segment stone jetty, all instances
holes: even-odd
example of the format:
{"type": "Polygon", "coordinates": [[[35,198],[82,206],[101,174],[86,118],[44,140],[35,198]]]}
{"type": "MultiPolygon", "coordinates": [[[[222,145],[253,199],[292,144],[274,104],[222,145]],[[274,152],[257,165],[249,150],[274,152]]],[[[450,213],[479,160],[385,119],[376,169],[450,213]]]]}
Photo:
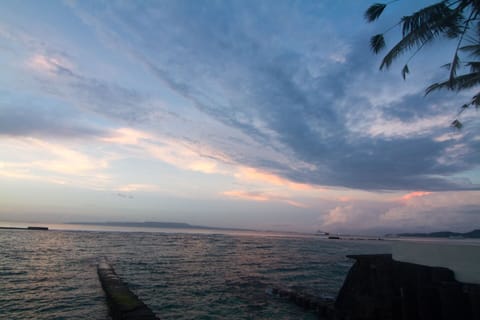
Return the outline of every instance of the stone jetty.
{"type": "Polygon", "coordinates": [[[98,264],[97,269],[98,274],[102,287],[106,293],[107,301],[109,306],[110,314],[113,320],[157,320],[159,319],[148,306],[147,306],[132,292],[128,288],[118,275],[113,268],[105,259],[98,264]]]}

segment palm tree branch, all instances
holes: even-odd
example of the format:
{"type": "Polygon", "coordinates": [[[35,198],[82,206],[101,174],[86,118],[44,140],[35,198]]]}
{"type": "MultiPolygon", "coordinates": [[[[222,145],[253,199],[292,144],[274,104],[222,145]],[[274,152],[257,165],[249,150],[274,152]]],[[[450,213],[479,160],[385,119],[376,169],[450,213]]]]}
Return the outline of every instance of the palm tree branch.
{"type": "Polygon", "coordinates": [[[402,29],[403,37],[385,56],[379,68],[389,67],[391,64],[399,55],[415,46],[422,46],[431,41],[436,37],[443,33],[451,32],[451,30],[458,29],[459,20],[462,20],[461,13],[458,8],[452,9],[442,1],[419,11],[410,16],[402,18],[403,27],[402,29]]]}
{"type": "Polygon", "coordinates": [[[433,91],[441,89],[445,89],[458,91],[464,89],[468,89],[480,84],[480,72],[471,72],[473,73],[464,74],[456,77],[451,80],[449,79],[443,82],[431,84],[426,90],[426,96],[433,91]]]}
{"type": "Polygon", "coordinates": [[[474,19],[474,16],[476,16],[475,12],[472,10],[467,20],[465,20],[464,24],[463,29],[459,37],[452,61],[450,65],[450,69],[449,80],[451,82],[453,81],[456,75],[456,72],[460,65],[460,60],[458,54],[459,51],[464,37],[469,27],[470,22],[474,19]]]}

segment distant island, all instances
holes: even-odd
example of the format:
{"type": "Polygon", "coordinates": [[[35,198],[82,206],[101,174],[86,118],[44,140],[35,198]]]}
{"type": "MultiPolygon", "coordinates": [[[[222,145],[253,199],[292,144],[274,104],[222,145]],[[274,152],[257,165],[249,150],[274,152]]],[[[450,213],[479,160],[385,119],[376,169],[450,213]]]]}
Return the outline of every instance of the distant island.
{"type": "Polygon", "coordinates": [[[248,229],[232,228],[213,227],[207,226],[192,225],[187,223],[179,222],[121,222],[111,221],[109,222],[71,222],[68,224],[85,225],[97,225],[102,226],[125,227],[130,227],[153,228],[163,228],[186,229],[198,229],[221,230],[247,231],[253,231],[248,229]]]}
{"type": "Polygon", "coordinates": [[[397,234],[397,236],[404,237],[420,237],[441,238],[472,238],[479,239],[480,237],[480,229],[477,229],[472,231],[464,233],[453,232],[449,231],[444,231],[428,233],[403,233],[397,234]]]}

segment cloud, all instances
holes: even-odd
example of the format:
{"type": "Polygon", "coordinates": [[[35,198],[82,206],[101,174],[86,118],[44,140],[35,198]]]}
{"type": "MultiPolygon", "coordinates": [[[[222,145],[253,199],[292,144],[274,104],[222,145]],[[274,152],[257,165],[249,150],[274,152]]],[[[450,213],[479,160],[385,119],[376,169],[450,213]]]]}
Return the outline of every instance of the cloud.
{"type": "Polygon", "coordinates": [[[103,142],[116,145],[122,148],[126,148],[127,152],[120,152],[142,158],[152,157],[180,169],[204,173],[205,174],[217,174],[234,178],[238,184],[254,186],[258,188],[264,188],[275,189],[283,192],[287,191],[304,195],[315,196],[326,190],[312,185],[297,183],[269,172],[254,168],[246,167],[225,155],[220,151],[208,146],[185,139],[180,139],[151,134],[146,132],[126,127],[110,130],[110,134],[100,139],[103,142]]]}
{"type": "Polygon", "coordinates": [[[23,137],[51,138],[60,139],[95,139],[106,135],[108,131],[102,128],[81,116],[76,111],[48,101],[21,101],[0,103],[0,135],[23,137]]]}
{"type": "Polygon", "coordinates": [[[234,175],[237,179],[247,181],[254,181],[266,183],[272,185],[282,186],[292,190],[307,191],[314,190],[318,191],[322,191],[322,189],[318,187],[310,185],[297,183],[291,181],[274,174],[262,171],[254,168],[244,167],[239,167],[234,175]]]}
{"type": "Polygon", "coordinates": [[[400,200],[396,199],[389,201],[351,201],[337,205],[319,218],[324,229],[345,232],[382,232],[429,231],[449,230],[468,231],[475,228],[480,216],[480,204],[477,199],[480,195],[479,191],[447,192],[434,193],[417,191],[404,195],[400,200]]]}
{"type": "Polygon", "coordinates": [[[121,198],[128,199],[134,199],[134,196],[130,194],[118,193],[116,195],[121,198]]]}
{"type": "Polygon", "coordinates": [[[153,138],[151,134],[130,128],[119,128],[114,130],[110,135],[103,138],[100,140],[107,142],[119,144],[124,144],[128,145],[133,144],[133,145],[138,144],[143,140],[149,139],[153,138]]]}
{"type": "Polygon", "coordinates": [[[421,197],[426,196],[432,194],[431,192],[419,191],[415,191],[404,195],[401,199],[407,201],[413,198],[417,197],[421,197]]]}
{"type": "Polygon", "coordinates": [[[142,122],[148,120],[155,116],[160,109],[155,109],[148,101],[147,97],[136,90],[131,88],[126,88],[112,82],[82,75],[73,70],[69,63],[64,60],[44,55],[33,55],[26,64],[39,74],[39,79],[43,88],[52,95],[68,100],[73,104],[83,109],[93,111],[101,115],[124,121],[131,123],[142,122]]]}
{"type": "Polygon", "coordinates": [[[108,183],[110,178],[103,171],[109,167],[109,161],[108,157],[102,158],[97,155],[93,156],[79,150],[71,146],[66,146],[62,144],[50,142],[36,138],[13,137],[0,140],[2,161],[0,164],[0,176],[10,178],[30,180],[38,180],[58,184],[63,184],[74,185],[96,189],[103,189],[108,183]]]}
{"type": "Polygon", "coordinates": [[[64,57],[57,55],[58,56],[40,54],[36,53],[27,60],[26,66],[38,72],[49,74],[53,76],[57,74],[65,73],[73,75],[73,64],[69,60],[64,57]]]}
{"type": "MultiPolygon", "coordinates": [[[[410,189],[441,190],[479,189],[479,186],[450,179],[452,175],[477,167],[473,149],[479,145],[465,134],[465,143],[469,146],[464,153],[455,153],[456,163],[441,160],[451,151],[453,142],[449,140],[439,141],[437,137],[447,133],[451,112],[444,112],[448,94],[435,96],[433,100],[423,99],[418,84],[429,83],[428,75],[418,75],[416,84],[397,89],[399,80],[396,75],[380,74],[375,78],[370,76],[376,67],[367,47],[368,34],[356,33],[355,37],[363,37],[366,41],[352,41],[352,37],[333,28],[333,21],[322,13],[322,7],[309,2],[296,6],[284,1],[267,10],[247,2],[216,4],[178,2],[157,4],[151,7],[135,4],[120,7],[111,2],[93,13],[79,2],[73,9],[111,46],[115,46],[149,70],[161,83],[193,103],[197,109],[234,130],[238,130],[256,142],[291,155],[289,161],[279,162],[274,158],[262,159],[258,150],[249,149],[239,159],[232,147],[225,149],[229,157],[250,167],[260,168],[301,184],[324,185],[373,190],[406,190],[410,189]],[[297,162],[306,163],[309,168],[294,168],[297,162]],[[379,91],[384,93],[382,99],[378,98],[379,91]],[[128,14],[135,9],[136,15],[128,14]],[[307,15],[310,10],[316,14],[307,15]]],[[[334,21],[339,30],[348,25],[346,21],[334,21]]],[[[206,171],[213,171],[212,166],[198,165],[206,171]]],[[[454,105],[461,96],[447,102],[454,105]]]]}
{"type": "Polygon", "coordinates": [[[229,190],[231,191],[226,191],[221,194],[228,197],[242,200],[255,201],[265,202],[270,201],[274,201],[283,202],[289,205],[300,208],[307,208],[308,206],[300,202],[295,201],[283,196],[278,195],[265,192],[251,191],[233,190],[229,190]]]}
{"type": "Polygon", "coordinates": [[[148,184],[138,184],[133,183],[124,185],[118,187],[117,190],[121,192],[134,192],[138,191],[145,192],[153,192],[161,190],[158,185],[148,184]]]}
{"type": "MultiPolygon", "coordinates": [[[[352,23],[349,19],[334,21],[324,12],[325,5],[307,1],[298,6],[286,1],[267,9],[249,2],[215,3],[191,3],[179,1],[171,3],[121,5],[113,2],[103,4],[71,3],[71,8],[99,37],[115,53],[149,72],[159,88],[168,88],[196,108],[183,107],[182,116],[188,121],[156,124],[164,116],[175,117],[171,106],[167,110],[147,93],[141,84],[135,87],[120,85],[114,78],[88,75],[71,55],[21,33],[3,32],[2,36],[32,51],[25,60],[25,64],[38,80],[39,87],[46,96],[132,127],[149,124],[149,132],[163,130],[166,126],[174,127],[174,136],[155,143],[142,142],[153,157],[186,169],[207,173],[223,173],[227,162],[264,173],[262,179],[280,178],[294,186],[327,186],[374,190],[459,190],[480,188],[468,180],[455,178],[465,171],[479,168],[474,154],[480,144],[467,128],[461,139],[446,139],[450,114],[444,107],[461,99],[447,94],[440,94],[424,99],[418,84],[429,83],[429,76],[417,77],[414,85],[399,86],[397,77],[387,73],[370,76],[376,68],[375,60],[370,58],[367,41],[357,40],[368,34],[355,33],[355,37],[341,31],[352,23]],[[212,123],[219,123],[225,132],[218,134],[212,129],[199,136],[194,118],[200,111],[212,123]],[[197,143],[207,150],[202,157],[197,149],[197,143]],[[192,9],[201,13],[192,15],[192,9]]],[[[62,119],[56,124],[45,116],[32,126],[30,116],[12,117],[12,110],[6,110],[12,125],[3,131],[16,134],[103,135],[95,130],[95,126],[62,119]]],[[[134,139],[130,145],[149,138],[118,133],[116,139],[134,139]]],[[[363,23],[359,14],[357,23],[363,23]]]]}

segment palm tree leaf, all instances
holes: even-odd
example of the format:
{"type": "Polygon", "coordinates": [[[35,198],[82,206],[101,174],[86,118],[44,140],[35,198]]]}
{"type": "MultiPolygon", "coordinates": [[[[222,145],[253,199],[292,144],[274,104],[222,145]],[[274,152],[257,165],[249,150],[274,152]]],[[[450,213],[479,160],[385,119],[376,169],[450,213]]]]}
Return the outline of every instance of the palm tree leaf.
{"type": "Polygon", "coordinates": [[[474,72],[480,72],[480,61],[470,61],[464,64],[468,67],[470,67],[470,71],[473,73],[474,72]]]}
{"type": "Polygon", "coordinates": [[[478,109],[480,105],[480,92],[478,93],[474,96],[473,97],[471,103],[473,105],[478,109]]]}
{"type": "Polygon", "coordinates": [[[391,65],[393,61],[406,51],[416,47],[420,47],[433,40],[441,35],[445,35],[454,31],[460,34],[460,27],[463,17],[459,11],[449,8],[443,1],[423,9],[411,15],[402,18],[402,31],[403,37],[385,56],[380,66],[380,69],[387,68],[391,65]]]}
{"type": "Polygon", "coordinates": [[[464,74],[440,83],[435,83],[429,86],[426,90],[427,95],[433,91],[441,89],[445,89],[458,91],[461,90],[471,88],[477,85],[480,85],[480,72],[474,72],[472,73],[464,74]]]}
{"type": "Polygon", "coordinates": [[[459,57],[457,53],[456,52],[450,66],[450,70],[449,81],[453,81],[456,76],[457,69],[458,69],[460,65],[460,61],[459,57]]]}
{"type": "Polygon", "coordinates": [[[368,8],[364,15],[365,19],[369,22],[372,22],[378,19],[384,10],[386,6],[386,4],[379,3],[375,3],[368,8]]]}
{"type": "Polygon", "coordinates": [[[450,70],[451,67],[451,63],[447,63],[441,66],[440,67],[445,69],[450,70]]]}
{"type": "Polygon", "coordinates": [[[384,67],[389,68],[393,61],[406,51],[410,49],[415,46],[420,46],[434,39],[437,34],[428,32],[428,34],[421,35],[418,32],[414,33],[410,33],[396,44],[384,57],[382,61],[380,67],[381,71],[384,67]]]}
{"type": "Polygon", "coordinates": [[[410,72],[407,64],[406,63],[402,70],[402,76],[404,80],[406,79],[406,75],[410,73],[408,72],[410,72]]]}
{"type": "Polygon", "coordinates": [[[480,56],[480,44],[473,44],[475,45],[471,45],[463,46],[460,48],[460,50],[468,52],[471,56],[480,56]]]}
{"type": "Polygon", "coordinates": [[[444,0],[437,3],[426,7],[409,16],[402,17],[402,33],[404,37],[408,34],[417,30],[425,28],[423,27],[437,28],[441,28],[443,32],[449,32],[453,34],[456,31],[460,32],[460,24],[464,17],[456,10],[449,8],[444,0]]]}
{"type": "Polygon", "coordinates": [[[455,127],[457,129],[461,129],[463,126],[463,124],[457,119],[455,119],[451,124],[451,126],[455,127]]]}
{"type": "Polygon", "coordinates": [[[376,55],[379,51],[381,51],[385,46],[385,42],[383,34],[377,34],[372,37],[370,41],[371,48],[376,55]]]}

